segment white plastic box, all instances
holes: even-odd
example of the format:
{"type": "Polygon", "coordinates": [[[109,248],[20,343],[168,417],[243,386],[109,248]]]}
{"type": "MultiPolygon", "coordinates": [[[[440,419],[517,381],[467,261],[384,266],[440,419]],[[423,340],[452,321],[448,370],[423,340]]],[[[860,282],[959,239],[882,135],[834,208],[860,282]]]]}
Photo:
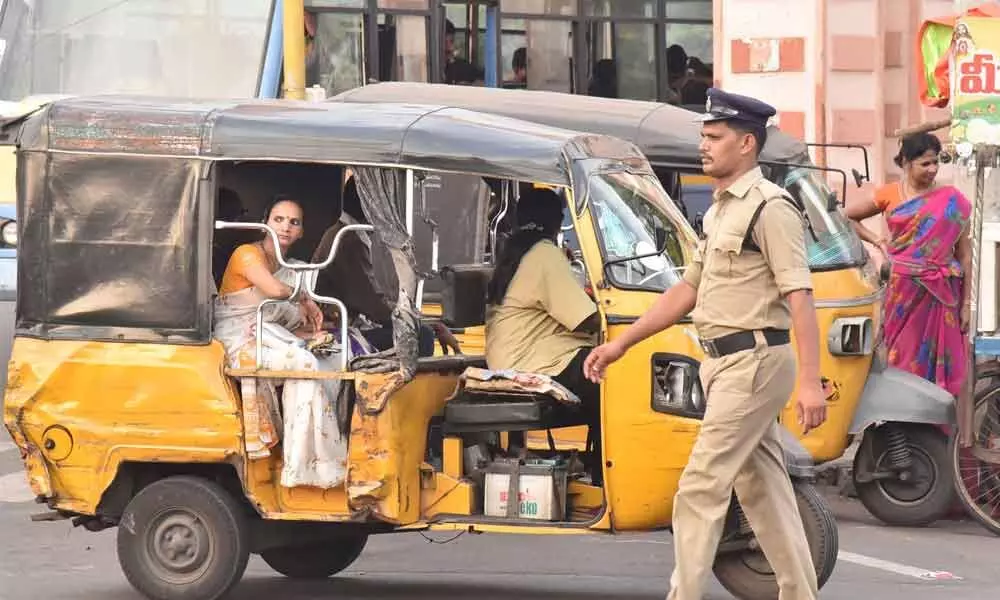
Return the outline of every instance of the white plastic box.
{"type": "Polygon", "coordinates": [[[565,466],[554,461],[542,460],[530,460],[523,464],[519,464],[513,461],[495,462],[485,468],[484,505],[485,516],[557,521],[564,520],[566,512],[567,471],[565,466]],[[508,501],[513,489],[517,489],[517,507],[509,506],[508,501]],[[513,475],[515,485],[510,484],[513,475]]]}

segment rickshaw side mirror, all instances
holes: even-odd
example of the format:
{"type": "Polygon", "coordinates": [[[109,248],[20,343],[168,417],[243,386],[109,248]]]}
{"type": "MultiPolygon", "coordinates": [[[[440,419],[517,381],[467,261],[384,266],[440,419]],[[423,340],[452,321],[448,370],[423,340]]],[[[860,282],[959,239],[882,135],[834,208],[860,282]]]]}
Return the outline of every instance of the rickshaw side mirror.
{"type": "Polygon", "coordinates": [[[856,169],[852,169],[852,174],[855,181],[857,188],[861,188],[866,177],[856,169]]]}
{"type": "Polygon", "coordinates": [[[655,227],[654,231],[656,248],[659,253],[665,251],[668,239],[668,235],[666,230],[661,227],[655,227]]]}

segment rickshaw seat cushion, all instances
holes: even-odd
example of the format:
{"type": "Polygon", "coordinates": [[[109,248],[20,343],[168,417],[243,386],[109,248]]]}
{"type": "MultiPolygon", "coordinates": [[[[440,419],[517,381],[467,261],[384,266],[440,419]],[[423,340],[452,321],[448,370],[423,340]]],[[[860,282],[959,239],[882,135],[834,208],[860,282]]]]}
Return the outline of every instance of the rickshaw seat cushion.
{"type": "Polygon", "coordinates": [[[532,394],[495,394],[469,394],[458,397],[445,405],[444,413],[443,432],[448,433],[497,431],[523,431],[540,430],[586,424],[586,420],[577,407],[558,403],[550,397],[532,394]]]}
{"type": "Polygon", "coordinates": [[[442,267],[441,274],[444,284],[441,294],[441,319],[447,327],[459,328],[480,326],[485,324],[486,302],[488,284],[493,274],[493,266],[486,264],[459,264],[442,267]]]}
{"type": "Polygon", "coordinates": [[[581,404],[579,398],[569,390],[548,376],[510,371],[493,371],[470,366],[461,376],[455,391],[446,404],[444,410],[444,430],[454,432],[491,431],[525,431],[585,424],[586,420],[580,408],[581,404]]]}

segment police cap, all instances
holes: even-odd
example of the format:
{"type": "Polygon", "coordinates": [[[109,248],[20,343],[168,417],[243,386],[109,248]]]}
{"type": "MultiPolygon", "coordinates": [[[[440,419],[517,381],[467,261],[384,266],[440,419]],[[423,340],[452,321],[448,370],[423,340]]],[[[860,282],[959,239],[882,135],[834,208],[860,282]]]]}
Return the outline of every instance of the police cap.
{"type": "Polygon", "coordinates": [[[711,88],[707,91],[706,112],[697,119],[703,122],[709,122],[725,120],[737,120],[765,127],[770,117],[776,114],[776,109],[768,104],[751,97],[728,92],[715,88],[711,88]]]}

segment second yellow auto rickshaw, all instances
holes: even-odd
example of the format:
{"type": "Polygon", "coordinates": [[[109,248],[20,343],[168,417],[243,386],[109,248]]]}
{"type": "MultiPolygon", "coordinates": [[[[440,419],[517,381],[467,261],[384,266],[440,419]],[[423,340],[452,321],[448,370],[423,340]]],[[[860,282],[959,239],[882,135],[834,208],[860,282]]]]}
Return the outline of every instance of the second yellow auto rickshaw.
{"type": "MultiPolygon", "coordinates": [[[[551,186],[561,193],[579,245],[582,271],[595,296],[606,340],[647,309],[656,291],[625,294],[601,282],[639,277],[664,287],[677,280],[695,245],[695,233],[670,203],[648,163],[634,144],[608,136],[574,132],[442,105],[313,104],[289,101],[194,102],[124,97],[86,97],[59,100],[2,129],[17,146],[19,234],[17,324],[4,407],[4,423],[21,452],[32,491],[50,510],[34,516],[35,521],[68,520],[93,532],[117,526],[119,561],[129,581],[150,599],[215,600],[234,588],[253,552],[279,572],[294,578],[327,577],[353,564],[371,535],[424,530],[559,534],[656,530],[669,527],[674,493],[698,430],[704,401],[695,382],[697,341],[689,325],[675,328],[648,340],[609,370],[602,388],[601,478],[579,471],[573,450],[511,454],[505,434],[578,425],[571,398],[532,376],[484,376],[482,356],[416,356],[418,272],[413,246],[422,189],[435,177],[456,173],[499,182],[501,204],[516,211],[516,191],[522,184],[551,186]],[[221,233],[234,230],[276,237],[267,224],[217,219],[219,189],[233,190],[250,214],[259,214],[276,193],[287,194],[304,206],[307,246],[340,214],[341,186],[348,169],[354,174],[369,222],[354,229],[371,230],[393,259],[398,290],[392,351],[373,354],[352,350],[343,302],[316,294],[312,274],[336,258],[337,240],[324,262],[291,262],[311,249],[299,247],[277,261],[296,274],[295,292],[339,308],[333,369],[264,369],[260,342],[249,363],[233,364],[214,334],[212,255],[231,252],[221,233]],[[320,413],[337,417],[337,432],[326,431],[322,440],[344,450],[340,480],[285,486],[283,472],[305,440],[286,438],[290,406],[260,390],[311,379],[337,388],[320,413]],[[647,246],[668,248],[669,269],[643,267],[642,259],[621,255],[647,246]],[[439,465],[429,459],[428,428],[435,417],[442,422],[439,465]]],[[[776,598],[776,580],[735,497],[713,571],[735,596],[751,600],[776,598]]],[[[820,585],[828,580],[838,559],[837,525],[789,434],[787,458],[820,585]]],[[[459,325],[481,325],[484,306],[481,286],[492,265],[446,263],[441,317],[459,325]]],[[[258,305],[255,332],[262,332],[268,302],[258,305]]],[[[498,219],[482,215],[492,238],[498,219]]]]}
{"type": "MultiPolygon", "coordinates": [[[[954,400],[946,391],[913,374],[887,366],[876,351],[881,320],[881,281],[852,225],[839,209],[843,203],[826,183],[826,173],[838,170],[818,167],[811,161],[808,146],[772,126],[759,160],[767,178],[786,188],[800,205],[809,223],[808,250],[822,340],[821,372],[828,381],[830,404],[827,423],[804,436],[796,422],[794,403],[788,403],[781,420],[798,437],[821,469],[850,465],[857,495],[872,514],[888,524],[926,525],[942,517],[952,509],[955,499],[948,438],[940,427],[955,423],[954,400]],[[844,454],[855,440],[860,442],[853,458],[844,454]]],[[[442,103],[567,129],[609,135],[633,142],[642,150],[667,193],[696,229],[711,199],[708,187],[698,178],[702,173],[699,153],[700,129],[696,112],[666,104],[548,92],[401,82],[387,82],[358,87],[330,100],[337,103],[410,102],[442,103]]],[[[626,307],[640,291],[662,291],[654,281],[623,281],[610,275],[605,293],[626,307]]],[[[563,433],[565,443],[580,445],[581,431],[563,433]]],[[[609,321],[622,326],[633,320],[612,310],[609,321]]],[[[689,353],[682,347],[669,349],[699,362],[701,349],[689,353]]],[[[859,185],[866,177],[855,170],[853,178],[859,185]]],[[[849,176],[841,170],[845,195],[849,176]]],[[[475,345],[478,332],[470,332],[475,345]]]]}

